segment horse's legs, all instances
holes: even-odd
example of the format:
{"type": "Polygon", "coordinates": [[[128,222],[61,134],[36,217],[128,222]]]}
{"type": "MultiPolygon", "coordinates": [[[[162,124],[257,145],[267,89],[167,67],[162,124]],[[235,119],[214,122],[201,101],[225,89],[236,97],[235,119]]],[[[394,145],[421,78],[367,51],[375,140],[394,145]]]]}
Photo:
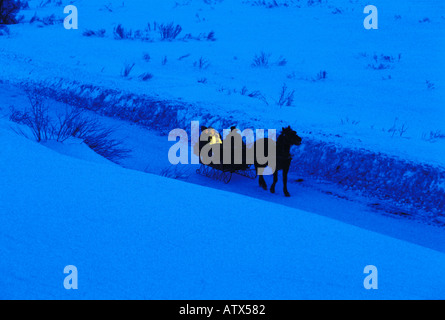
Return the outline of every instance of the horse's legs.
{"type": "Polygon", "coordinates": [[[259,183],[260,187],[261,187],[265,190],[267,190],[267,184],[265,180],[263,175],[259,175],[259,183]]]}
{"type": "Polygon", "coordinates": [[[255,166],[256,171],[258,176],[259,176],[259,186],[263,188],[265,190],[267,190],[267,185],[263,175],[262,174],[263,173],[261,169],[261,174],[260,172],[259,167],[255,166]]]}
{"type": "Polygon", "coordinates": [[[289,168],[285,168],[287,169],[283,169],[283,191],[286,197],[290,197],[290,193],[288,192],[287,185],[288,176],[289,168]]]}
{"type": "Polygon", "coordinates": [[[270,189],[270,191],[271,193],[275,193],[275,188],[276,184],[278,181],[278,170],[275,170],[274,174],[273,175],[273,183],[270,189]]]}

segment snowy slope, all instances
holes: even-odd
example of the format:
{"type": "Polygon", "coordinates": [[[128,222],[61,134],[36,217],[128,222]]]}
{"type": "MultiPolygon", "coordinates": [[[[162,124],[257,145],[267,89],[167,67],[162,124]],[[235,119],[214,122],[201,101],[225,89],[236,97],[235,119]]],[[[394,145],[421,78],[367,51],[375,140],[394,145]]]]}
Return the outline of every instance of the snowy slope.
{"type": "Polygon", "coordinates": [[[444,254],[302,211],[238,195],[128,170],[112,165],[71,158],[26,139],[1,126],[0,133],[0,269],[0,298],[69,298],[226,299],[364,298],[445,298],[444,254]],[[364,267],[371,264],[379,269],[379,290],[370,291],[363,289],[364,267]],[[75,265],[79,271],[79,290],[67,291],[63,286],[65,265],[75,265]]]}

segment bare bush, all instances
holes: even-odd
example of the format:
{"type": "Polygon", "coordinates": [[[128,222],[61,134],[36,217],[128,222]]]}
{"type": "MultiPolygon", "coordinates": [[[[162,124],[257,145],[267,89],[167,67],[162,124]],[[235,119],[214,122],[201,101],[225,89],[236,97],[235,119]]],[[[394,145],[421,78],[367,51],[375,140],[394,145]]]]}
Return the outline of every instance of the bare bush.
{"type": "Polygon", "coordinates": [[[145,52],[144,51],[142,58],[144,61],[149,62],[151,59],[151,57],[149,53],[145,52]]]}
{"type": "Polygon", "coordinates": [[[144,73],[139,76],[139,79],[143,81],[147,81],[153,78],[153,74],[152,74],[148,72],[144,73]]]}
{"type": "Polygon", "coordinates": [[[262,101],[267,105],[269,105],[269,104],[266,98],[261,92],[257,90],[250,92],[249,91],[246,86],[243,86],[243,87],[240,92],[240,94],[244,96],[249,96],[247,97],[258,99],[262,101]]]}
{"type": "Polygon", "coordinates": [[[286,106],[292,106],[294,101],[294,95],[295,91],[288,91],[287,85],[285,84],[283,84],[280,95],[278,102],[277,100],[277,105],[281,107],[286,106]]]}
{"type": "Polygon", "coordinates": [[[325,70],[321,70],[323,71],[320,71],[317,75],[315,79],[315,81],[325,80],[327,77],[327,72],[325,70]]]}
{"type": "Polygon", "coordinates": [[[269,9],[283,7],[294,7],[301,8],[301,7],[305,2],[308,7],[312,7],[316,5],[320,5],[324,3],[327,3],[327,0],[309,0],[305,1],[301,0],[245,0],[242,2],[251,4],[253,6],[262,6],[269,9]]]}
{"type": "Polygon", "coordinates": [[[85,144],[89,146],[94,151],[100,155],[114,162],[118,162],[124,158],[128,157],[130,150],[124,148],[122,142],[113,138],[112,135],[116,128],[106,128],[101,125],[98,120],[92,119],[85,117],[80,117],[74,124],[72,132],[73,136],[83,140],[85,144]]]}
{"type": "Polygon", "coordinates": [[[125,78],[129,76],[131,72],[135,65],[134,63],[132,64],[127,64],[129,63],[125,64],[121,71],[121,76],[125,78]]]}
{"type": "Polygon", "coordinates": [[[18,24],[17,15],[21,8],[21,1],[11,0],[0,0],[0,24],[8,25],[11,24],[18,24]]]}
{"type": "Polygon", "coordinates": [[[90,37],[94,36],[97,37],[104,37],[106,32],[106,30],[105,29],[101,29],[96,31],[88,29],[82,33],[83,36],[90,37]]]}
{"type": "Polygon", "coordinates": [[[29,93],[28,98],[31,106],[30,110],[20,111],[16,110],[11,106],[11,111],[10,120],[15,122],[21,124],[28,126],[31,130],[31,132],[37,142],[45,141],[51,138],[53,129],[51,125],[49,117],[48,108],[36,93],[29,93]]]}
{"type": "Polygon", "coordinates": [[[42,0],[38,6],[38,7],[42,8],[47,7],[51,5],[56,6],[61,6],[62,4],[62,0],[42,0]]]}
{"type": "Polygon", "coordinates": [[[429,142],[434,142],[440,139],[445,139],[445,133],[439,130],[434,130],[436,131],[431,131],[428,133],[423,133],[422,135],[422,139],[429,142]]]}
{"type": "MultiPolygon", "coordinates": [[[[381,54],[379,55],[375,53],[374,53],[372,57],[373,61],[372,63],[369,63],[367,67],[368,69],[379,70],[393,69],[396,62],[400,62],[401,58],[401,53],[398,54],[398,57],[394,57],[390,55],[381,54]]],[[[367,55],[365,56],[361,55],[364,57],[367,57],[367,55]]]]}
{"type": "Polygon", "coordinates": [[[63,23],[63,19],[61,18],[57,18],[55,14],[52,14],[48,16],[46,16],[42,18],[37,16],[37,12],[30,20],[30,23],[40,23],[40,26],[45,26],[59,24],[63,23]]]}
{"type": "Polygon", "coordinates": [[[252,63],[252,67],[260,67],[267,68],[269,65],[269,60],[271,55],[264,52],[262,52],[258,55],[255,55],[255,57],[252,63]]]}
{"type": "Polygon", "coordinates": [[[206,37],[206,40],[211,41],[216,41],[215,34],[215,33],[216,32],[212,31],[208,33],[206,37]]]}
{"type": "Polygon", "coordinates": [[[252,1],[245,1],[253,6],[263,6],[267,8],[289,7],[298,4],[298,0],[294,1],[295,0],[250,0],[252,1]]]}
{"type": "Polygon", "coordinates": [[[186,170],[184,166],[174,165],[172,165],[161,170],[160,174],[161,176],[173,179],[182,180],[187,180],[190,176],[188,171],[186,170]]]}
{"type": "Polygon", "coordinates": [[[436,89],[435,84],[432,82],[428,80],[426,80],[426,82],[425,82],[427,87],[429,90],[433,90],[436,89]]]}
{"type": "MultiPolygon", "coordinates": [[[[114,128],[106,128],[101,125],[97,119],[86,117],[83,110],[72,108],[67,108],[64,113],[58,114],[55,120],[50,118],[48,108],[38,93],[33,92],[28,94],[31,106],[29,110],[21,111],[11,108],[10,120],[17,123],[28,126],[34,138],[38,142],[44,142],[50,140],[54,140],[59,142],[63,142],[72,137],[80,139],[94,151],[104,157],[111,161],[116,162],[128,156],[130,150],[123,148],[122,142],[113,138],[114,128]]],[[[27,135],[19,129],[20,133],[27,135]]]]}
{"type": "Polygon", "coordinates": [[[266,98],[260,91],[256,90],[246,94],[249,96],[247,97],[258,99],[262,101],[267,105],[269,105],[266,98]]]}
{"type": "Polygon", "coordinates": [[[120,24],[114,28],[114,37],[116,40],[131,39],[132,39],[132,34],[133,34],[132,30],[127,30],[120,24]]]}
{"type": "Polygon", "coordinates": [[[213,31],[208,32],[210,33],[200,33],[196,36],[195,36],[190,33],[186,34],[183,38],[184,40],[188,40],[207,41],[216,41],[215,34],[215,32],[213,31]]]}
{"type": "Polygon", "coordinates": [[[399,118],[395,118],[393,125],[389,130],[388,128],[388,133],[390,133],[393,138],[397,133],[401,138],[407,132],[408,128],[406,123],[402,123],[400,126],[398,123],[399,118]]]}
{"type": "Polygon", "coordinates": [[[203,69],[207,69],[210,65],[209,61],[206,59],[202,57],[201,56],[199,60],[194,62],[194,67],[196,67],[202,70],[203,69]]]}
{"type": "Polygon", "coordinates": [[[281,56],[276,63],[276,65],[281,66],[285,66],[287,65],[287,61],[286,58],[285,58],[281,56]]]}
{"type": "Polygon", "coordinates": [[[78,127],[82,120],[83,111],[79,109],[71,108],[72,109],[67,108],[64,114],[57,114],[57,124],[58,125],[54,124],[52,129],[51,138],[59,142],[64,142],[68,139],[75,136],[78,127]]]}
{"type": "Polygon", "coordinates": [[[368,68],[370,69],[377,70],[383,70],[390,69],[391,67],[391,65],[382,63],[378,64],[368,64],[368,68]]]}
{"type": "Polygon", "coordinates": [[[344,125],[359,125],[360,123],[360,121],[354,120],[350,120],[349,117],[346,117],[346,119],[341,119],[341,124],[344,125]]]}
{"type": "Polygon", "coordinates": [[[162,40],[171,40],[176,39],[176,37],[182,32],[182,28],[179,24],[175,26],[173,22],[172,23],[166,24],[162,24],[158,25],[158,29],[162,40]]]}

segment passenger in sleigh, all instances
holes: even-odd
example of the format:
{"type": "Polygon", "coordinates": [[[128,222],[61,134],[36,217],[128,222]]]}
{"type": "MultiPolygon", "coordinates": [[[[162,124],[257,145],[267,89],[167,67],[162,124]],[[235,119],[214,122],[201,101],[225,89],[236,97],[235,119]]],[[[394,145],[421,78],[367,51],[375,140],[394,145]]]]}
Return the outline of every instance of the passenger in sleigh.
{"type": "Polygon", "coordinates": [[[200,164],[208,165],[213,167],[223,165],[221,160],[222,156],[222,140],[220,135],[214,128],[210,127],[201,126],[201,133],[199,142],[194,145],[194,154],[199,157],[200,164]],[[203,156],[207,160],[203,162],[203,156]]]}
{"type": "Polygon", "coordinates": [[[199,160],[201,164],[205,164],[220,170],[229,171],[233,172],[248,169],[250,165],[246,162],[247,156],[247,147],[238,129],[233,125],[230,132],[222,142],[221,136],[214,128],[201,126],[201,130],[200,141],[194,145],[194,153],[199,156],[199,160]],[[206,161],[202,161],[204,157],[206,161]]]}
{"type": "Polygon", "coordinates": [[[225,138],[223,142],[223,147],[222,158],[223,164],[230,167],[230,171],[239,171],[248,169],[249,165],[246,160],[247,158],[247,146],[243,139],[243,138],[236,126],[232,126],[231,131],[225,138]]]}

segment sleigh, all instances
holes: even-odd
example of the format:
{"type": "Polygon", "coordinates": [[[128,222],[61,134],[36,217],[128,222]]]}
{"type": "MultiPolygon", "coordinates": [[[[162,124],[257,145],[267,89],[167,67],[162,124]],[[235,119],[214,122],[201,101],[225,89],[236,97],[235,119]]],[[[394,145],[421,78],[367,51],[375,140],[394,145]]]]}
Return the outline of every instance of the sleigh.
{"type": "Polygon", "coordinates": [[[247,164],[223,163],[222,159],[217,163],[211,163],[207,164],[203,163],[201,158],[200,153],[204,145],[208,144],[212,145],[216,145],[221,148],[221,156],[224,151],[220,135],[212,128],[208,128],[203,131],[209,139],[205,142],[200,142],[195,145],[195,154],[200,157],[200,167],[196,171],[196,173],[214,180],[221,181],[227,184],[231,181],[233,174],[237,174],[254,180],[257,176],[257,170],[253,164],[247,164]]]}
{"type": "Polygon", "coordinates": [[[250,179],[255,179],[257,176],[257,171],[253,165],[249,165],[223,164],[208,164],[208,165],[201,163],[199,168],[196,170],[197,174],[210,178],[214,180],[221,181],[227,184],[230,182],[233,174],[237,174],[246,177],[250,179]]]}

